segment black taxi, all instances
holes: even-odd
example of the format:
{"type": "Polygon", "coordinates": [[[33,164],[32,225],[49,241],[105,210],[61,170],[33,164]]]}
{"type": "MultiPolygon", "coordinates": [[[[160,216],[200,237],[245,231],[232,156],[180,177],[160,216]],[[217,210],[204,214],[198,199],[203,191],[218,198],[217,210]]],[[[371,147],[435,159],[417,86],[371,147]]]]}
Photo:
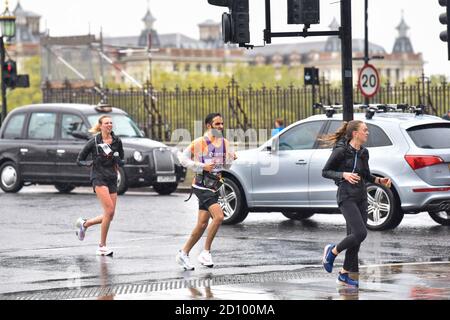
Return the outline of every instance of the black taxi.
{"type": "Polygon", "coordinates": [[[76,161],[78,154],[91,136],[88,131],[98,120],[100,116],[106,114],[113,119],[113,132],[122,139],[125,155],[125,166],[119,169],[118,180],[118,194],[124,194],[128,188],[153,186],[154,190],[160,194],[171,194],[176,190],[179,183],[184,181],[186,174],[186,169],[179,163],[174,150],[162,143],[146,138],[132,118],[125,111],[105,105],[58,104],[39,104],[20,107],[9,113],[0,129],[0,186],[3,191],[11,193],[18,192],[24,186],[35,184],[54,185],[59,192],[68,193],[78,186],[90,186],[89,169],[77,166],[76,161]]]}

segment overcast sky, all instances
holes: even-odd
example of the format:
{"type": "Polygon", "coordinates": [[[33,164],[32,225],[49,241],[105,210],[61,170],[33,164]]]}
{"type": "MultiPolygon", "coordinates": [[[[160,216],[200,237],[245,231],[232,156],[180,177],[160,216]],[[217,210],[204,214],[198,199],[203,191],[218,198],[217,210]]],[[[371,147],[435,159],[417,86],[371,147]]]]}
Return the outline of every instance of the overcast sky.
{"type": "MultiPolygon", "coordinates": [[[[116,36],[139,35],[143,27],[142,19],[149,3],[152,13],[156,19],[155,28],[160,33],[170,33],[179,32],[194,38],[199,38],[198,23],[208,19],[219,21],[224,8],[209,5],[206,0],[130,0],[126,1],[112,0],[20,0],[23,8],[41,15],[42,29],[48,28],[52,36],[85,34],[89,32],[98,34],[101,27],[106,36],[116,36]]],[[[388,52],[392,51],[397,32],[396,27],[400,21],[403,9],[406,22],[411,28],[409,32],[415,51],[423,53],[426,63],[425,67],[427,74],[446,73],[450,78],[450,63],[447,59],[446,43],[440,41],[439,34],[445,27],[439,23],[439,15],[444,9],[438,5],[438,0],[370,0],[369,36],[371,41],[384,47],[388,52]]],[[[262,45],[262,31],[264,27],[264,0],[250,0],[251,12],[252,44],[262,45]]],[[[272,31],[291,31],[297,28],[287,25],[286,0],[272,0],[272,31]]],[[[312,30],[328,30],[328,26],[334,16],[339,20],[339,0],[321,0],[321,25],[314,26],[312,30]]],[[[352,0],[353,8],[353,38],[364,38],[364,0],[352,0]]],[[[315,41],[322,38],[300,39],[275,39],[273,43],[315,41]]],[[[15,7],[17,0],[10,0],[11,10],[15,7]]],[[[5,1],[1,1],[2,12],[5,1]]]]}

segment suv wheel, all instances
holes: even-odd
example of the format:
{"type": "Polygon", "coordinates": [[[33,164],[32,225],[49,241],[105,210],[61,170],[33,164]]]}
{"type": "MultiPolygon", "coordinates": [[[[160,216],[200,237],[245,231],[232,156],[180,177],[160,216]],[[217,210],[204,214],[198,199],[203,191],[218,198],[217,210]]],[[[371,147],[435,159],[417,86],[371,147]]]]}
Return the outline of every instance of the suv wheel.
{"type": "Polygon", "coordinates": [[[21,176],[18,167],[14,162],[9,161],[4,163],[0,167],[0,186],[3,191],[7,193],[15,193],[19,191],[23,187],[23,183],[21,180],[21,176]]]}
{"type": "Polygon", "coordinates": [[[368,229],[377,231],[393,229],[399,225],[403,218],[403,211],[401,210],[399,202],[392,191],[384,186],[372,184],[368,184],[367,188],[368,198],[368,218],[367,225],[368,229]]]}
{"type": "Polygon", "coordinates": [[[118,195],[123,195],[128,189],[127,181],[125,172],[123,168],[121,167],[119,167],[117,177],[117,191],[118,195]]]}
{"type": "Polygon", "coordinates": [[[158,184],[154,184],[153,187],[156,192],[161,195],[169,195],[176,191],[178,186],[178,184],[176,183],[162,183],[158,184]]]}
{"type": "Polygon", "coordinates": [[[444,226],[450,226],[450,210],[448,210],[446,211],[434,212],[430,212],[429,214],[432,219],[436,222],[444,226]]]}
{"type": "Polygon", "coordinates": [[[59,184],[55,184],[55,188],[61,193],[66,194],[70,193],[73,189],[74,191],[75,186],[70,184],[65,184],[61,183],[59,184]]]}
{"type": "Polygon", "coordinates": [[[244,201],[244,197],[240,189],[236,183],[232,179],[225,177],[223,186],[219,192],[219,203],[224,213],[224,219],[223,224],[228,225],[232,225],[237,224],[245,220],[248,214],[248,210],[244,201]]]}
{"type": "Polygon", "coordinates": [[[313,216],[314,214],[315,213],[299,212],[291,212],[285,211],[281,213],[286,217],[292,220],[297,220],[299,221],[307,219],[313,216]]]}

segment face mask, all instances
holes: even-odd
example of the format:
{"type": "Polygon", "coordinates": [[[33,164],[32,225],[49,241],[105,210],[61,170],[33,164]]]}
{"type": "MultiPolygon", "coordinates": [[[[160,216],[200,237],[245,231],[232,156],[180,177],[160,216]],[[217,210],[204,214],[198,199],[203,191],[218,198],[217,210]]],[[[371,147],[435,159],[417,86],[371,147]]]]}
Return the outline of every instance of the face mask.
{"type": "Polygon", "coordinates": [[[219,138],[223,137],[223,131],[216,129],[211,129],[211,133],[214,137],[219,138]]]}

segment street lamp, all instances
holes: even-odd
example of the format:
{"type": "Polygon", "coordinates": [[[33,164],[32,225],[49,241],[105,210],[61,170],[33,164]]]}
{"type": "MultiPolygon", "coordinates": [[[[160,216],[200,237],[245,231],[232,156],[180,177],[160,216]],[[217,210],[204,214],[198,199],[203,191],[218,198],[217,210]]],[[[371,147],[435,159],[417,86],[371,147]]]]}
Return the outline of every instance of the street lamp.
{"type": "Polygon", "coordinates": [[[0,126],[6,117],[7,110],[6,91],[6,84],[4,81],[4,74],[5,54],[4,37],[9,39],[15,36],[16,30],[16,17],[9,11],[8,4],[8,0],[5,0],[5,11],[1,14],[0,19],[0,29],[1,33],[0,38],[0,52],[1,74],[1,84],[2,106],[0,126]]]}

